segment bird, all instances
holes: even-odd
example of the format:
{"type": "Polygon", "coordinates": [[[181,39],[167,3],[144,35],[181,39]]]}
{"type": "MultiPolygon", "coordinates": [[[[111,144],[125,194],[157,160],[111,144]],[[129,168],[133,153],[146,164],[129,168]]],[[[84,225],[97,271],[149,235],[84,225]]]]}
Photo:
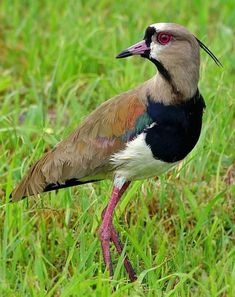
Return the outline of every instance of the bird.
{"type": "MultiPolygon", "coordinates": [[[[102,221],[98,231],[105,266],[112,278],[113,268],[111,257],[110,246],[112,242],[120,256],[123,251],[123,247],[113,223],[113,216],[115,208],[132,181],[158,176],[168,171],[174,167],[189,154],[198,141],[201,131],[205,102],[198,88],[200,61],[200,48],[204,50],[214,61],[217,65],[222,67],[221,63],[206,45],[204,44],[182,25],[171,23],[155,23],[148,26],[145,31],[143,40],[129,47],[118,54],[116,58],[121,59],[131,56],[137,55],[151,62],[156,69],[156,75],[134,88],[111,98],[103,103],[87,116],[75,131],[42,156],[36,163],[32,165],[28,172],[13,190],[10,196],[10,201],[14,202],[36,194],[108,179],[112,180],[113,186],[111,196],[107,205],[102,212],[102,221]]],[[[123,263],[131,282],[138,278],[127,254],[125,252],[123,263]]]]}

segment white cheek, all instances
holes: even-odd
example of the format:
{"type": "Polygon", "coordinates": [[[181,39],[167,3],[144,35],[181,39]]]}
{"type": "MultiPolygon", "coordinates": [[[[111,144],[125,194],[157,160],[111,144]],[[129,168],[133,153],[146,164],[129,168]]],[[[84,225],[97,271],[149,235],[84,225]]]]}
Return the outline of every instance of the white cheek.
{"type": "Polygon", "coordinates": [[[161,45],[154,42],[153,41],[150,45],[150,58],[157,59],[158,59],[159,53],[163,50],[164,46],[161,45]]]}

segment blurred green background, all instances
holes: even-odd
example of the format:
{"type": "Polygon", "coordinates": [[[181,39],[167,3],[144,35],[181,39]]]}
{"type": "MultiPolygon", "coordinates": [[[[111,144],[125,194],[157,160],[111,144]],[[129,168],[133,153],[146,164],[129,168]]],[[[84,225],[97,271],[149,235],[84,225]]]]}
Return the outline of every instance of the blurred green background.
{"type": "Polygon", "coordinates": [[[235,1],[186,1],[119,1],[31,0],[1,0],[0,5],[0,195],[0,296],[208,296],[235,297],[235,208],[234,204],[235,190],[235,169],[234,146],[235,110],[234,105],[235,83],[235,1]],[[175,22],[184,25],[206,44],[221,61],[224,67],[220,68],[202,51],[200,89],[207,104],[201,138],[197,146],[182,164],[173,173],[143,182],[135,182],[123,199],[116,213],[115,223],[139,277],[137,283],[129,284],[120,259],[114,253],[115,275],[110,284],[103,266],[101,251],[97,233],[101,211],[107,203],[111,190],[111,183],[106,181],[42,195],[38,199],[32,198],[16,204],[7,204],[10,191],[34,161],[79,125],[80,121],[100,103],[117,94],[132,88],[155,74],[155,68],[145,60],[135,57],[124,60],[115,60],[117,53],[141,39],[147,25],[156,22],[175,22]],[[118,290],[111,291],[114,284],[118,290]]]}

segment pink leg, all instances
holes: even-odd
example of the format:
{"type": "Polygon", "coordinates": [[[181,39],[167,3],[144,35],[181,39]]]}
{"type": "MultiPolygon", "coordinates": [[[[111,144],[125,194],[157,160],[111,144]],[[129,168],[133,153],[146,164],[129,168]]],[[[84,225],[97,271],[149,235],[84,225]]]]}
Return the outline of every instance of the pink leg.
{"type": "MultiPolygon", "coordinates": [[[[130,182],[125,182],[120,188],[115,186],[114,186],[111,198],[106,209],[103,210],[102,216],[103,220],[101,225],[99,231],[103,255],[105,264],[108,269],[111,277],[113,274],[113,270],[111,261],[110,248],[110,240],[112,240],[119,254],[121,254],[123,249],[117,233],[112,223],[113,213],[116,206],[122,195],[130,184],[130,182]]],[[[131,281],[136,280],[136,276],[134,271],[128,258],[126,254],[125,257],[124,264],[129,276],[131,281]]]]}
{"type": "MultiPolygon", "coordinates": [[[[118,234],[113,225],[111,227],[111,239],[114,244],[119,255],[121,255],[122,251],[123,251],[123,247],[118,235],[118,234]]],[[[125,254],[124,263],[125,268],[128,274],[131,281],[132,282],[136,280],[137,278],[134,270],[129,259],[127,254],[125,254]]]]}

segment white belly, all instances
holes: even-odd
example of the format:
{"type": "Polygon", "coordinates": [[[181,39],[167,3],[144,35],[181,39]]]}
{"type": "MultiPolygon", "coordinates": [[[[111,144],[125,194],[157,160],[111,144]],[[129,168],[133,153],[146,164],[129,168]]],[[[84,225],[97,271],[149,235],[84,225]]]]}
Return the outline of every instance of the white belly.
{"type": "Polygon", "coordinates": [[[125,148],[121,151],[111,156],[111,162],[115,169],[115,175],[124,177],[127,180],[134,180],[143,179],[159,175],[167,171],[171,168],[175,166],[179,162],[170,163],[164,162],[160,160],[155,159],[152,154],[150,147],[146,144],[145,140],[146,134],[142,133],[135,139],[127,144],[125,148]]]}

